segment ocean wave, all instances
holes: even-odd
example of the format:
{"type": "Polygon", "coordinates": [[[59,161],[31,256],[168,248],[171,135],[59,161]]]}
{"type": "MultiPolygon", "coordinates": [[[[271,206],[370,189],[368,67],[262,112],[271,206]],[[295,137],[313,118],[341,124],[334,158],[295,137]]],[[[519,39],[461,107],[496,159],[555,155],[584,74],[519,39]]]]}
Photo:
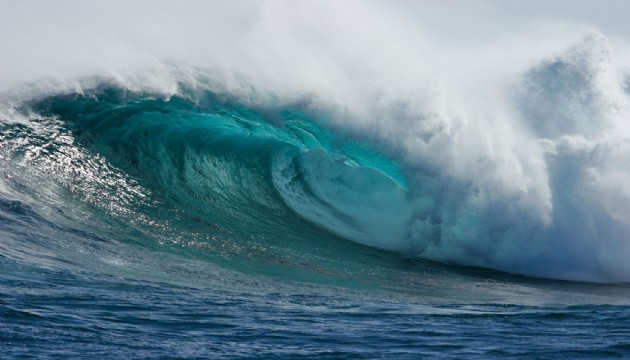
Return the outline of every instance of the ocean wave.
{"type": "MultiPolygon", "coordinates": [[[[237,239],[253,236],[280,244],[285,233],[298,243],[305,233],[318,234],[306,243],[316,245],[318,237],[343,238],[371,247],[450,264],[477,266],[534,276],[589,281],[629,281],[630,269],[625,260],[630,253],[628,167],[629,131],[626,125],[630,107],[624,76],[614,65],[606,38],[593,32],[561,54],[541,60],[515,80],[495,113],[461,104],[450,92],[412,91],[378,88],[360,101],[340,102],[318,92],[283,92],[248,77],[195,68],[164,65],[151,82],[139,75],[117,78],[97,76],[70,81],[39,82],[3,96],[3,167],[9,169],[19,163],[44,167],[56,181],[48,190],[54,198],[59,190],[76,192],[103,211],[114,212],[114,217],[129,224],[133,213],[154,219],[161,206],[217,228],[210,237],[225,248],[226,240],[238,253],[237,239]]],[[[181,238],[172,232],[162,237],[158,232],[151,234],[165,243],[181,238]]],[[[21,192],[12,188],[5,178],[4,193],[21,192]]]]}

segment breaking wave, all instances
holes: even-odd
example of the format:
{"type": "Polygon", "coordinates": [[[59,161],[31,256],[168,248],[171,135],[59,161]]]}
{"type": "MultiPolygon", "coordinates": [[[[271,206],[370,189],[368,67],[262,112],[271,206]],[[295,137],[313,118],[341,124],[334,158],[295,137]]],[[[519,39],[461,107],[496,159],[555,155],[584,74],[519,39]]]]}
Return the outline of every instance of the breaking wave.
{"type": "MultiPolygon", "coordinates": [[[[611,282],[630,282],[630,144],[628,76],[616,62],[604,35],[590,31],[579,40],[533,62],[508,81],[495,79],[505,74],[468,78],[458,89],[449,75],[437,83],[423,70],[404,78],[390,73],[397,83],[387,84],[387,70],[371,69],[373,83],[349,71],[324,78],[296,75],[296,83],[271,76],[252,76],[256,69],[241,73],[218,67],[204,68],[163,61],[136,72],[35,82],[3,92],[1,99],[0,163],[4,173],[0,185],[4,207],[24,206],[52,224],[72,222],[71,228],[125,241],[203,250],[217,261],[234,264],[234,257],[252,259],[272,251],[282,263],[307,254],[330,261],[359,251],[351,242],[413,258],[549,278],[611,282]]],[[[7,238],[17,238],[15,227],[4,231],[7,238]]],[[[247,269],[247,261],[235,267],[247,269]]]]}

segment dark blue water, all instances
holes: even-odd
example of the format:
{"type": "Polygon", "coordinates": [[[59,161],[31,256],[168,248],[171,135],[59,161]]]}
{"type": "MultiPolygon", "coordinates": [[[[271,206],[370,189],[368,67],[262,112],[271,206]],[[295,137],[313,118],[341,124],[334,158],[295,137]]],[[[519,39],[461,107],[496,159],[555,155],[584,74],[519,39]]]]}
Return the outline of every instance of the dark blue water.
{"type": "MultiPolygon", "coordinates": [[[[257,358],[415,358],[425,356],[455,357],[588,358],[625,357],[630,350],[629,335],[630,307],[623,305],[558,305],[488,304],[469,300],[445,299],[436,304],[420,296],[397,296],[377,291],[358,291],[289,283],[278,284],[261,278],[257,291],[183,287],[171,284],[29,266],[4,259],[2,265],[0,314],[3,326],[0,338],[4,357],[65,358],[143,358],[147,357],[192,358],[250,357],[257,358]]],[[[603,288],[576,285],[564,295],[579,301],[585,291],[611,293],[611,298],[601,297],[602,303],[628,294],[627,288],[603,288]]],[[[528,291],[544,295],[547,283],[525,286],[522,302],[530,301],[528,291]]],[[[522,288],[518,281],[497,283],[488,280],[488,287],[522,288]]]]}
{"type": "Polygon", "coordinates": [[[0,127],[0,345],[2,358],[407,358],[430,357],[477,358],[605,358],[630,356],[630,286],[623,284],[595,284],[540,279],[420,259],[421,248],[397,240],[405,237],[395,225],[409,212],[402,201],[412,189],[405,166],[393,157],[327,125],[326,115],[301,105],[255,107],[221,94],[188,92],[169,98],[131,91],[106,83],[85,93],[60,93],[23,101],[14,117],[3,118],[0,127]]]}

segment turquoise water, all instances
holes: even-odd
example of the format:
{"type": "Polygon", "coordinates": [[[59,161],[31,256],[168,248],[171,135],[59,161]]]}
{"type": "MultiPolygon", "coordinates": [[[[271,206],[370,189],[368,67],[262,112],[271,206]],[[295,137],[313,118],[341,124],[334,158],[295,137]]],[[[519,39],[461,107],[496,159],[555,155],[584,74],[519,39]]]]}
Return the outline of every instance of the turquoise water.
{"type": "MultiPolygon", "coordinates": [[[[435,232],[436,238],[421,237],[409,229],[410,219],[419,219],[430,229],[449,227],[449,214],[416,215],[462,193],[453,181],[429,166],[418,170],[384,145],[335,126],[334,115],[303,104],[255,104],[217,92],[184,90],[168,98],[106,82],[81,92],[59,92],[22,101],[13,117],[3,118],[0,127],[0,348],[6,357],[63,358],[220,358],[224,357],[295,358],[416,358],[424,356],[465,357],[580,358],[630,356],[630,288],[622,282],[603,284],[550,280],[473,267],[448,259],[436,263],[424,255],[452,230],[435,232]],[[431,189],[438,189],[429,205],[418,200],[431,189]],[[448,190],[424,185],[424,181],[443,184],[448,190]]],[[[538,268],[547,258],[519,265],[516,272],[530,274],[549,273],[538,268]]],[[[482,220],[468,217],[469,224],[482,224],[482,220]]],[[[470,256],[478,256],[479,249],[470,249],[470,256]]],[[[488,261],[485,267],[503,269],[488,261]]]]}

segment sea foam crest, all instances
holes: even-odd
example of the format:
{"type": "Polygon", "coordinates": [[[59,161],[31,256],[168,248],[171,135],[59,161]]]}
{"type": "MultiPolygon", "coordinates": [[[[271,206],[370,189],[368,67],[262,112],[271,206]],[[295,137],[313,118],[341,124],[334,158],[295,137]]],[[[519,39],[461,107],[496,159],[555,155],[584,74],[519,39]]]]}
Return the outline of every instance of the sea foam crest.
{"type": "MultiPolygon", "coordinates": [[[[397,213],[398,219],[388,231],[376,233],[364,227],[365,237],[355,234],[345,236],[365,244],[444,262],[487,267],[525,274],[557,278],[603,281],[627,281],[630,277],[630,267],[625,260],[630,256],[630,223],[626,214],[630,213],[630,169],[626,159],[630,158],[627,125],[629,101],[623,82],[624,77],[613,65],[610,48],[604,35],[591,33],[564,53],[541,61],[523,74],[521,80],[514,83],[507,112],[498,107],[497,113],[476,113],[449,103],[448,92],[397,94],[388,99],[388,93],[382,91],[375,97],[370,109],[371,117],[337,125],[403,163],[409,187],[406,197],[383,207],[383,215],[391,214],[393,209],[409,209],[397,213]]],[[[359,216],[367,203],[357,202],[354,216],[359,216]]]]}

